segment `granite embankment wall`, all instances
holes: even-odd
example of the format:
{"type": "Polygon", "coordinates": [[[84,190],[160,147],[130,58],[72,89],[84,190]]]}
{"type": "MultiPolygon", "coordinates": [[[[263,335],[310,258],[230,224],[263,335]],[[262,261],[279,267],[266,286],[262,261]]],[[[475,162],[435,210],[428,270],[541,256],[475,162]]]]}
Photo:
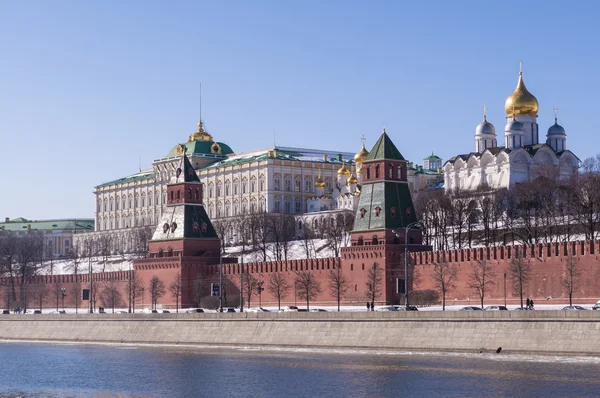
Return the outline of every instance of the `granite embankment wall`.
{"type": "Polygon", "coordinates": [[[210,345],[211,346],[253,345],[270,346],[435,351],[493,352],[500,346],[503,352],[520,352],[600,355],[600,311],[464,312],[433,312],[406,312],[308,313],[162,314],[111,315],[105,314],[79,315],[16,315],[0,316],[0,340],[32,340],[84,342],[210,345]]]}

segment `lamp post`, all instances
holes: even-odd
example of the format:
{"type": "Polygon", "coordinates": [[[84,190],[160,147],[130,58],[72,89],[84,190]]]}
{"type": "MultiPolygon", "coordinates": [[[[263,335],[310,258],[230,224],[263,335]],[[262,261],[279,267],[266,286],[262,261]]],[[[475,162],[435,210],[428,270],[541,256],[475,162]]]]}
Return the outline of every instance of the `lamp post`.
{"type": "Polygon", "coordinates": [[[261,297],[262,295],[262,291],[265,289],[261,286],[263,286],[264,282],[263,280],[259,280],[257,284],[257,291],[259,295],[259,308],[262,308],[262,301],[261,297]]]}
{"type": "Polygon", "coordinates": [[[504,273],[504,304],[505,308],[507,306],[507,302],[506,287],[506,279],[507,275],[508,274],[504,273]]]}
{"type": "MultiPolygon", "coordinates": [[[[408,233],[411,227],[415,227],[420,228],[422,224],[421,220],[408,224],[405,228],[405,237],[404,244],[405,248],[404,259],[404,287],[405,303],[405,307],[408,311],[409,304],[408,297],[409,299],[408,290],[408,233]]],[[[391,231],[398,236],[396,230],[391,231]]]]}
{"type": "Polygon", "coordinates": [[[66,288],[62,287],[64,288],[61,288],[62,298],[62,303],[63,311],[65,311],[64,299],[66,295],[66,288]]]}
{"type": "Polygon", "coordinates": [[[297,296],[296,289],[297,283],[298,282],[294,281],[294,306],[298,307],[297,306],[297,296]]]}
{"type": "Polygon", "coordinates": [[[220,257],[219,270],[219,312],[223,312],[222,299],[222,269],[223,265],[222,254],[222,248],[219,248],[220,257]]]}

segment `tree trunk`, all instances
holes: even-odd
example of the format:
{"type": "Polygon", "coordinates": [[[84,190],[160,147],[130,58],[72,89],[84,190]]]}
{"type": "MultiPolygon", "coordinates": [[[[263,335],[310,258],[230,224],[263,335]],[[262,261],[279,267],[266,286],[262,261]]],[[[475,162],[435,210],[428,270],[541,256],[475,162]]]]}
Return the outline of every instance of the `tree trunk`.
{"type": "Polygon", "coordinates": [[[443,291],[442,294],[442,301],[443,311],[445,311],[445,291],[443,291]]]}

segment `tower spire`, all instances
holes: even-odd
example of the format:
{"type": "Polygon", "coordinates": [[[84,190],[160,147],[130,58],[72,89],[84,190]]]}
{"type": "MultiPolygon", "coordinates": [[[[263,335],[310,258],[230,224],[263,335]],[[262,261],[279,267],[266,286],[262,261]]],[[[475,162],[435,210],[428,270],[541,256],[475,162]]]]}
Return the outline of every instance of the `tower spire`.
{"type": "Polygon", "coordinates": [[[558,112],[558,108],[554,107],[556,108],[553,108],[555,119],[555,124],[557,124],[557,118],[558,112]]]}
{"type": "Polygon", "coordinates": [[[199,122],[202,122],[202,85],[200,81],[199,88],[199,122]]]}
{"type": "Polygon", "coordinates": [[[483,108],[484,121],[487,121],[486,117],[487,109],[486,105],[484,103],[483,108]]]}
{"type": "Polygon", "coordinates": [[[520,60],[519,61],[520,74],[522,74],[522,70],[523,62],[524,61],[520,60]]]}

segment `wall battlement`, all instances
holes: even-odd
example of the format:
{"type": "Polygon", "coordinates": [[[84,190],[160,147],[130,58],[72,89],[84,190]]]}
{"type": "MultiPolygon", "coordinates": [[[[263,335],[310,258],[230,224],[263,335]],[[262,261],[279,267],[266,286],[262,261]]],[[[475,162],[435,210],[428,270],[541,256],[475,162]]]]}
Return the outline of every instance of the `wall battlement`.
{"type": "Polygon", "coordinates": [[[543,261],[550,258],[562,258],[571,255],[579,257],[593,257],[597,259],[600,248],[600,240],[590,241],[560,242],[543,244],[504,246],[481,248],[463,249],[410,253],[411,264],[416,265],[423,265],[434,264],[443,261],[451,263],[468,263],[481,260],[492,260],[501,261],[510,259],[519,254],[525,258],[536,258],[543,261]]]}

